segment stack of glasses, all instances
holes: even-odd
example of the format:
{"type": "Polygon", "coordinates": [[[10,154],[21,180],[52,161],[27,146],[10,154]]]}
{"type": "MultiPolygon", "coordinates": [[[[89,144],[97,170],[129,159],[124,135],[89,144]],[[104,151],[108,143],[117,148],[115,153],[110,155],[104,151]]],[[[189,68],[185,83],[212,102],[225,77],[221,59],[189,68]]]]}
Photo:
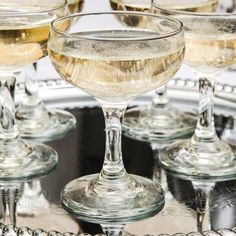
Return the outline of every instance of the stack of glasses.
{"type": "Polygon", "coordinates": [[[221,72],[236,62],[236,14],[216,12],[218,1],[214,0],[188,2],[168,0],[138,1],[126,1],[110,0],[111,6],[115,11],[69,14],[69,8],[71,13],[81,11],[84,1],[71,1],[55,0],[51,3],[43,0],[38,3],[33,0],[25,0],[21,2],[14,0],[10,2],[3,0],[0,4],[0,35],[2,58],[0,65],[1,74],[0,85],[1,122],[0,127],[0,185],[3,193],[8,195],[8,209],[4,208],[4,218],[8,210],[13,225],[16,223],[15,200],[24,187],[24,183],[48,174],[57,166],[57,152],[45,145],[22,140],[20,136],[43,141],[59,138],[68,133],[75,125],[75,119],[70,113],[62,111],[48,111],[29,82],[26,86],[27,97],[16,113],[17,121],[15,120],[14,97],[14,88],[16,79],[24,66],[34,63],[48,54],[53,66],[63,79],[91,95],[101,104],[105,120],[106,141],[104,163],[100,173],[81,177],[67,184],[62,191],[61,199],[64,209],[77,219],[100,224],[104,232],[110,235],[120,235],[126,223],[148,218],[155,215],[161,211],[165,202],[163,188],[159,182],[135,175],[129,175],[124,168],[121,149],[122,123],[124,117],[123,131],[125,135],[138,140],[150,142],[153,149],[158,149],[160,165],[167,171],[183,179],[193,181],[195,189],[212,187],[216,180],[230,180],[236,178],[236,160],[234,151],[217,137],[214,125],[213,110],[215,81],[221,72]],[[199,114],[196,120],[196,115],[176,109],[170,104],[166,94],[166,84],[180,68],[182,61],[194,71],[199,80],[199,114]],[[155,97],[149,106],[132,108],[125,112],[129,102],[138,96],[156,89],[155,97]],[[19,132],[16,123],[20,126],[19,132]]]}

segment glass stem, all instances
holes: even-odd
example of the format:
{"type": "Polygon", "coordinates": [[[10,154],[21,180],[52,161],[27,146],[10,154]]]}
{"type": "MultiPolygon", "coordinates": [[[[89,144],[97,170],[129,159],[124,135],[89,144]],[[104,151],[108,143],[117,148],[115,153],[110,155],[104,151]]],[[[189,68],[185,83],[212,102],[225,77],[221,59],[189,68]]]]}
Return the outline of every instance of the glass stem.
{"type": "Polygon", "coordinates": [[[160,153],[164,147],[164,146],[159,144],[153,143],[151,143],[151,147],[153,152],[153,159],[154,157],[153,163],[154,161],[153,168],[153,173],[152,180],[157,183],[160,183],[162,187],[165,191],[166,192],[168,191],[167,180],[166,175],[163,168],[161,168],[161,166],[159,156],[160,153]]]}
{"type": "Polygon", "coordinates": [[[169,100],[167,96],[167,85],[164,85],[159,88],[155,90],[155,94],[152,101],[152,106],[157,107],[161,107],[159,106],[163,107],[167,105],[169,101],[169,100]]]}
{"type": "Polygon", "coordinates": [[[168,86],[164,85],[156,90],[155,91],[155,95],[153,97],[151,105],[151,113],[154,115],[158,115],[162,114],[160,110],[165,110],[167,107],[169,103],[169,100],[167,96],[167,87],[168,86]]]}
{"type": "MultiPolygon", "coordinates": [[[[14,93],[15,89],[16,78],[14,74],[10,72],[8,73],[1,72],[0,85],[0,161],[1,167],[6,169],[17,161],[15,159],[18,153],[20,153],[21,147],[21,141],[17,127],[15,123],[14,93]]],[[[12,183],[9,181],[7,182],[0,183],[0,205],[1,203],[0,212],[0,217],[3,222],[7,221],[6,220],[6,213],[9,211],[10,223],[16,225],[16,206],[19,194],[22,184],[12,183]]]]}
{"type": "Polygon", "coordinates": [[[37,76],[36,71],[36,64],[32,64],[34,65],[27,66],[24,68],[25,90],[25,94],[21,103],[16,112],[16,118],[19,125],[20,129],[23,133],[28,132],[34,132],[33,130],[37,129],[39,127],[43,127],[49,116],[48,112],[44,104],[39,95],[39,92],[38,83],[36,79],[37,76]]]}
{"type": "Polygon", "coordinates": [[[197,182],[193,181],[193,185],[195,192],[196,200],[195,198],[196,206],[197,228],[197,232],[201,233],[205,230],[211,230],[211,224],[210,213],[211,215],[210,202],[211,192],[213,189],[215,185],[215,183],[210,183],[206,184],[203,182],[197,182]],[[205,227],[207,228],[204,228],[204,224],[205,222],[205,227]]]}
{"type": "Polygon", "coordinates": [[[104,233],[108,236],[121,236],[123,231],[124,225],[101,225],[102,228],[104,233]]]}
{"type": "Polygon", "coordinates": [[[15,139],[19,136],[19,133],[15,123],[15,114],[14,99],[14,95],[16,79],[14,75],[12,74],[3,75],[3,73],[1,73],[0,84],[0,147],[2,146],[1,150],[0,152],[4,150],[5,142],[15,139]]]}
{"type": "Polygon", "coordinates": [[[0,72],[1,76],[0,77],[0,163],[1,167],[6,169],[10,166],[17,165],[17,158],[19,154],[23,155],[24,153],[26,156],[29,150],[25,146],[21,139],[15,120],[15,112],[14,95],[16,79],[16,74],[9,72],[5,75],[4,72],[0,72]]]}
{"type": "Polygon", "coordinates": [[[157,149],[152,149],[153,153],[153,173],[152,180],[155,182],[161,183],[162,178],[160,177],[162,177],[161,174],[161,167],[159,159],[159,151],[161,150],[157,149]]]}
{"type": "Polygon", "coordinates": [[[36,76],[36,64],[32,64],[34,65],[28,66],[25,69],[25,96],[23,102],[24,104],[29,105],[36,105],[42,102],[41,101],[41,100],[38,93],[39,90],[37,81],[35,80],[36,76]]]}
{"type": "Polygon", "coordinates": [[[106,179],[113,180],[121,178],[125,176],[126,174],[126,170],[125,172],[122,156],[121,144],[122,128],[122,121],[126,108],[127,105],[122,105],[114,107],[114,105],[104,104],[102,104],[102,107],[105,119],[106,140],[105,153],[105,158],[103,166],[103,169],[101,173],[101,176],[106,179]]]}
{"type": "Polygon", "coordinates": [[[197,124],[194,137],[197,141],[202,142],[208,142],[213,141],[217,138],[215,129],[214,120],[214,111],[213,113],[214,105],[214,99],[215,81],[215,77],[200,77],[199,80],[199,92],[200,96],[199,101],[199,112],[197,124]]]}
{"type": "Polygon", "coordinates": [[[21,196],[23,189],[23,184],[21,183],[12,183],[14,184],[6,183],[2,184],[0,184],[0,204],[1,202],[0,212],[1,222],[5,224],[9,224],[16,225],[16,209],[18,200],[21,196]],[[7,211],[9,214],[9,221],[7,221],[7,211]]]}

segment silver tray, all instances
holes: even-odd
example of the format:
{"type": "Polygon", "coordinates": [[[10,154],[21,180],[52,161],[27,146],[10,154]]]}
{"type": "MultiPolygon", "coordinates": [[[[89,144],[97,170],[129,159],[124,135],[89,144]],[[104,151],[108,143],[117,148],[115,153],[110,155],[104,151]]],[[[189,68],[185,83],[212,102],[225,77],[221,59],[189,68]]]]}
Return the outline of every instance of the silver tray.
{"type": "MultiPolygon", "coordinates": [[[[100,172],[103,159],[105,138],[104,133],[104,122],[102,112],[97,103],[93,98],[72,87],[61,79],[52,79],[39,82],[40,92],[48,107],[67,109],[75,115],[77,120],[77,128],[62,139],[48,142],[59,154],[59,164],[57,169],[51,174],[40,180],[42,188],[41,192],[37,182],[36,191],[30,197],[19,200],[18,207],[17,226],[6,225],[0,224],[0,235],[25,235],[30,236],[61,235],[94,234],[102,233],[100,226],[93,224],[78,221],[70,217],[62,208],[60,204],[60,191],[69,181],[83,175],[100,172]],[[41,204],[35,204],[31,199],[42,199],[41,204]],[[29,228],[22,228],[24,226],[29,228]]],[[[166,191],[166,203],[164,209],[156,216],[146,220],[129,224],[125,227],[124,234],[129,235],[186,235],[190,236],[197,235],[236,235],[236,189],[236,180],[224,182],[217,182],[206,191],[206,187],[196,189],[191,181],[186,181],[161,171],[156,160],[156,153],[152,151],[150,144],[123,137],[123,146],[124,162],[128,172],[156,179],[160,178],[166,191]]],[[[228,85],[218,85],[216,96],[216,126],[219,136],[230,121],[232,129],[236,108],[236,88],[228,85]]],[[[169,96],[173,104],[182,109],[196,113],[198,101],[197,83],[193,80],[176,78],[169,83],[169,96]]],[[[132,102],[130,106],[147,104],[151,99],[152,93],[148,93],[132,102]]],[[[20,101],[23,95],[23,86],[20,82],[17,87],[16,103],[20,101]]]]}

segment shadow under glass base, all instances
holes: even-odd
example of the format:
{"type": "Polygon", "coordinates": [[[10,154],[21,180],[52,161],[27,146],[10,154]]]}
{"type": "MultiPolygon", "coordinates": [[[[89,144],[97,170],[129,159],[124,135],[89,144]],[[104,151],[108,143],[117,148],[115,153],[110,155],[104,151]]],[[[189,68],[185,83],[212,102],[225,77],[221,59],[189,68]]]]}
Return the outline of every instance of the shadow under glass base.
{"type": "Polygon", "coordinates": [[[192,134],[195,128],[196,124],[196,120],[195,116],[191,115],[190,113],[186,113],[176,109],[172,106],[168,106],[164,109],[155,110],[155,115],[152,111],[150,107],[147,106],[143,107],[137,107],[127,110],[124,120],[123,125],[123,131],[126,136],[139,140],[144,141],[157,141],[164,142],[170,140],[179,138],[188,137],[192,134]]]}
{"type": "Polygon", "coordinates": [[[52,171],[56,166],[58,162],[58,155],[54,149],[46,145],[38,143],[35,143],[27,141],[22,141],[19,137],[19,139],[14,140],[14,143],[3,143],[6,149],[1,151],[0,156],[0,181],[26,181],[35,178],[41,177],[46,175],[52,171]]]}
{"type": "Polygon", "coordinates": [[[192,137],[192,140],[179,141],[174,143],[170,145],[160,152],[160,156],[159,154],[161,164],[164,169],[171,172],[177,176],[187,180],[194,180],[198,179],[213,180],[228,180],[236,178],[236,154],[235,150],[230,147],[217,138],[212,142],[206,142],[202,143],[194,142],[192,137]]]}
{"type": "Polygon", "coordinates": [[[36,140],[44,142],[64,137],[68,132],[74,128],[76,124],[76,120],[74,116],[70,113],[66,111],[62,110],[47,110],[43,103],[36,106],[30,106],[22,105],[16,113],[16,120],[20,131],[21,137],[28,139],[36,140]]]}
{"type": "Polygon", "coordinates": [[[128,222],[144,219],[157,214],[164,206],[164,195],[161,186],[148,179],[133,175],[125,175],[125,182],[121,181],[115,182],[112,185],[110,180],[104,183],[100,182],[101,175],[96,174],[82,177],[74,180],[66,185],[61,195],[63,208],[75,217],[81,220],[99,224],[125,224],[128,222]]]}

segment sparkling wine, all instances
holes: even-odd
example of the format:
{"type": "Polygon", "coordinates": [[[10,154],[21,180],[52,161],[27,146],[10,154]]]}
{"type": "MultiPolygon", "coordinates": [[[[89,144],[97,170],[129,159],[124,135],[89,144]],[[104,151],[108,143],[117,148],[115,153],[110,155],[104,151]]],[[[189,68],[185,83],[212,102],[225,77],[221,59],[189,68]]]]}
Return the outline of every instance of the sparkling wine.
{"type": "MultiPolygon", "coordinates": [[[[101,100],[112,102],[121,102],[128,101],[138,95],[154,89],[162,85],[170,79],[177,71],[183,58],[184,44],[173,37],[171,42],[166,39],[139,41],[129,43],[129,41],[120,41],[115,43],[111,41],[95,41],[89,40],[81,41],[70,41],[69,44],[56,39],[49,41],[49,55],[54,66],[59,74],[70,83],[80,88],[101,100]]],[[[115,33],[118,38],[136,38],[138,33],[141,37],[150,36],[151,32],[133,31],[120,31],[115,33]]],[[[110,32],[106,31],[105,32],[93,33],[100,36],[100,37],[111,38],[114,36],[114,31],[110,32]]],[[[90,33],[89,37],[92,38],[94,34],[90,33]]]]}
{"type": "Polygon", "coordinates": [[[232,65],[236,63],[236,34],[222,33],[211,33],[210,30],[208,35],[206,32],[204,34],[194,33],[185,33],[186,45],[185,62],[194,69],[199,72],[206,73],[212,73],[219,72],[227,67],[232,65]]]}
{"type": "MultiPolygon", "coordinates": [[[[131,11],[148,12],[150,11],[151,1],[149,0],[137,0],[133,1],[127,0],[124,1],[120,0],[110,0],[110,4],[112,9],[114,10],[127,11],[131,11]]],[[[145,17],[130,15],[126,16],[123,16],[122,19],[118,19],[121,21],[126,24],[130,26],[142,26],[146,24],[146,19],[145,17]]]]}
{"type": "MultiPolygon", "coordinates": [[[[110,0],[110,4],[113,10],[122,10],[133,11],[148,12],[150,11],[154,13],[160,13],[159,9],[154,7],[156,6],[165,8],[165,7],[173,9],[178,10],[193,12],[213,12],[217,9],[218,0],[170,0],[154,0],[153,5],[155,6],[153,7],[152,8],[151,1],[152,0],[110,0]]],[[[123,17],[122,21],[128,25],[133,26],[141,26],[147,24],[146,19],[145,21],[146,18],[131,16],[126,16],[128,17],[123,17]]]]}
{"type": "MultiPolygon", "coordinates": [[[[32,14],[18,15],[14,16],[14,14],[7,16],[0,16],[0,53],[1,51],[0,63],[1,69],[17,69],[27,64],[33,63],[43,57],[47,54],[47,42],[49,33],[49,29],[51,21],[56,18],[57,14],[48,13],[42,14],[32,14]]],[[[65,22],[63,27],[61,24],[61,29],[66,28],[65,22]]]]}
{"type": "MultiPolygon", "coordinates": [[[[165,0],[157,0],[155,3],[159,5],[155,9],[160,12],[168,15],[177,18],[183,22],[185,33],[186,48],[184,61],[192,68],[199,73],[208,74],[210,73],[215,74],[220,72],[226,68],[236,63],[236,22],[235,17],[231,15],[226,16],[218,14],[212,14],[211,10],[214,8],[207,9],[211,12],[204,14],[198,14],[179,11],[166,11],[159,7],[160,2],[165,2],[165,0]]],[[[175,1],[168,1],[172,4],[175,1]]],[[[184,3],[182,9],[182,11],[184,7],[184,3]]],[[[168,10],[170,7],[168,4],[168,10]]],[[[191,1],[192,3],[195,1],[191,1]]]]}
{"type": "Polygon", "coordinates": [[[119,10],[136,11],[149,11],[151,4],[151,0],[138,0],[134,1],[130,0],[110,0],[110,4],[113,10],[119,10]]]}
{"type": "Polygon", "coordinates": [[[218,0],[170,0],[155,0],[156,5],[163,7],[167,6],[169,8],[173,9],[186,11],[193,12],[197,12],[201,13],[206,12],[212,12],[216,11],[218,3],[218,0]]]}
{"type": "MultiPolygon", "coordinates": [[[[193,12],[214,12],[216,9],[218,4],[218,0],[171,0],[173,1],[167,0],[157,0],[153,3],[161,7],[169,6],[167,7],[172,9],[188,11],[193,12]]],[[[110,4],[113,10],[118,10],[137,11],[147,11],[150,9],[151,5],[151,0],[110,0],[110,4]]]]}
{"type": "Polygon", "coordinates": [[[1,67],[21,67],[26,64],[29,64],[42,58],[46,53],[46,49],[47,41],[49,30],[49,25],[43,26],[37,26],[26,28],[16,28],[13,26],[9,28],[7,27],[1,27],[0,32],[0,53],[1,51],[0,63],[1,67]]]}
{"type": "Polygon", "coordinates": [[[81,12],[82,8],[84,4],[84,0],[68,0],[67,2],[69,3],[67,3],[70,13],[74,13],[81,12]]]}

